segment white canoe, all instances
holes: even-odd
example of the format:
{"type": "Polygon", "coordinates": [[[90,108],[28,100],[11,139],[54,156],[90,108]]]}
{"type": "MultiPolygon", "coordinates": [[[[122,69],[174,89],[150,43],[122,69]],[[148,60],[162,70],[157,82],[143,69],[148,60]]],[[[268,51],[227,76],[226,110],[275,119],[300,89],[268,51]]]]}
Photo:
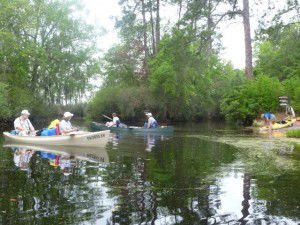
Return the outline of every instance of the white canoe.
{"type": "Polygon", "coordinates": [[[46,152],[49,152],[54,154],[65,155],[74,156],[76,159],[88,161],[100,163],[108,163],[109,159],[108,154],[105,147],[94,147],[72,146],[57,146],[47,145],[19,144],[14,143],[12,144],[4,144],[3,147],[6,147],[30,150],[46,152]]]}
{"type": "Polygon", "coordinates": [[[31,144],[38,145],[45,145],[68,146],[80,146],[91,147],[89,146],[98,147],[105,147],[108,141],[110,132],[109,130],[105,130],[107,131],[93,132],[81,132],[75,133],[75,132],[69,135],[59,136],[20,136],[11,134],[7,132],[3,132],[6,142],[15,143],[31,144]]]}

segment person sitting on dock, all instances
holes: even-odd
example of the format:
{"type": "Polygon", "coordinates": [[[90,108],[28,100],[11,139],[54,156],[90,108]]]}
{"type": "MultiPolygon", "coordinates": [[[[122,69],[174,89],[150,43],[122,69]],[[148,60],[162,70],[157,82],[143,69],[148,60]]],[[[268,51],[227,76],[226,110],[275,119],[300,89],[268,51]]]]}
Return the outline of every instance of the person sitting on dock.
{"type": "Polygon", "coordinates": [[[153,114],[149,112],[145,114],[147,116],[148,120],[149,121],[145,123],[144,126],[146,128],[158,128],[159,126],[157,122],[152,115],[153,114]]]}
{"type": "Polygon", "coordinates": [[[120,127],[118,126],[122,123],[121,122],[119,118],[116,113],[112,113],[112,116],[113,118],[111,122],[107,122],[105,125],[108,127],[120,127]]]}
{"type": "Polygon", "coordinates": [[[261,117],[264,121],[265,126],[269,126],[269,129],[272,130],[273,125],[275,122],[276,118],[274,114],[266,112],[267,113],[261,114],[261,117]]]}
{"type": "Polygon", "coordinates": [[[63,118],[59,124],[59,129],[61,134],[64,135],[68,134],[69,133],[78,131],[78,128],[74,128],[71,123],[70,121],[73,116],[73,114],[69,112],[65,112],[63,116],[63,118]]]}
{"type": "Polygon", "coordinates": [[[36,131],[35,130],[29,119],[30,112],[29,114],[28,110],[22,110],[21,115],[21,116],[15,119],[14,123],[14,127],[16,131],[17,134],[21,136],[35,135],[36,131]]]}

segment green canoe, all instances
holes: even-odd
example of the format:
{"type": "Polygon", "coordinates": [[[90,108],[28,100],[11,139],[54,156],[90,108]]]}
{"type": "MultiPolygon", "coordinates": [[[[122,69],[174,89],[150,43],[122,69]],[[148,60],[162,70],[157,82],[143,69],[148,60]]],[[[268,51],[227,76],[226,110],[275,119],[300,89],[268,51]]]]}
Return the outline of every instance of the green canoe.
{"type": "Polygon", "coordinates": [[[132,126],[124,127],[108,127],[103,124],[95,122],[92,122],[91,124],[91,128],[94,130],[102,130],[121,131],[132,132],[151,133],[169,133],[174,132],[174,127],[170,126],[162,126],[158,128],[150,128],[150,129],[139,127],[132,126]]]}

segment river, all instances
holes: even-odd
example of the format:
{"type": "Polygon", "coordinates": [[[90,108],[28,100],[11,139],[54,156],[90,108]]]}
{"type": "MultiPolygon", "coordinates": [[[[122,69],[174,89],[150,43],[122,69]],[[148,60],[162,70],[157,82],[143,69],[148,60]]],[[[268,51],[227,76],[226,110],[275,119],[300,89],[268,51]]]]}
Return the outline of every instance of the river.
{"type": "Polygon", "coordinates": [[[177,124],[174,134],[166,135],[136,135],[124,132],[111,134],[108,145],[104,149],[62,148],[28,148],[24,146],[7,146],[0,137],[0,224],[300,224],[300,146],[285,138],[279,138],[268,135],[263,136],[255,134],[246,130],[233,128],[221,123],[177,124]]]}

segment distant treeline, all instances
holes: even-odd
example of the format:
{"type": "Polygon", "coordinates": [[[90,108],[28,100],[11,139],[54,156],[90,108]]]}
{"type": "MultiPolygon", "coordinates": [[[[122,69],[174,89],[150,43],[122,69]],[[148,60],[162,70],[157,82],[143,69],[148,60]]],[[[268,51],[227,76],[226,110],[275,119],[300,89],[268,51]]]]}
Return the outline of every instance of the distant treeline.
{"type": "MultiPolygon", "coordinates": [[[[274,15],[266,24],[261,23],[252,42],[249,31],[249,5],[245,4],[239,9],[240,1],[224,0],[208,0],[204,1],[190,0],[124,0],[119,2],[123,12],[121,18],[116,19],[116,27],[119,31],[120,43],[109,49],[101,59],[95,57],[99,53],[95,43],[99,32],[74,15],[83,7],[75,0],[43,0],[39,1],[23,0],[2,0],[0,10],[0,119],[14,118],[23,109],[28,109],[32,114],[32,118],[49,118],[58,117],[66,110],[93,120],[103,119],[101,115],[117,112],[123,120],[138,119],[144,118],[144,110],[151,111],[158,120],[186,121],[204,119],[225,118],[233,122],[250,123],[259,113],[268,111],[273,112],[280,110],[278,103],[278,95],[288,95],[296,112],[300,112],[300,25],[296,20],[298,16],[290,16],[291,21],[283,21],[287,14],[297,13],[298,1],[287,1],[285,7],[277,11],[269,6],[267,15],[274,15]],[[220,54],[222,47],[218,26],[225,21],[235,20],[242,17],[245,31],[245,53],[247,61],[245,70],[237,70],[229,63],[221,59],[220,54]],[[161,15],[163,6],[177,7],[177,22],[173,25],[162,23],[161,15]],[[92,93],[91,77],[104,81],[101,88],[87,104],[81,102],[86,93],[92,93]],[[252,50],[253,44],[255,63],[252,68],[252,50]]],[[[260,21],[266,22],[266,17],[261,17],[260,21]]]]}
{"type": "MultiPolygon", "coordinates": [[[[245,72],[253,71],[253,75],[249,74],[246,76],[244,71],[234,69],[231,64],[221,59],[220,54],[221,44],[217,27],[224,19],[233,21],[241,13],[245,21],[245,8],[239,11],[237,1],[219,1],[215,0],[201,1],[165,1],[143,0],[134,5],[135,1],[126,0],[119,3],[123,9],[123,17],[116,23],[122,42],[108,50],[102,64],[104,84],[89,104],[89,118],[100,119],[102,113],[118,112],[122,118],[143,118],[144,110],[149,110],[160,120],[166,120],[181,121],[218,118],[225,118],[236,123],[249,123],[262,112],[274,112],[281,110],[278,103],[278,97],[282,95],[289,95],[296,112],[300,110],[300,25],[291,21],[283,23],[282,18],[289,13],[294,13],[298,6],[297,2],[288,0],[285,10],[269,12],[268,15],[275,14],[267,25],[261,25],[256,34],[254,45],[255,66],[249,69],[246,64],[245,72]],[[159,10],[162,3],[178,6],[178,20],[175,25],[162,28],[159,10]],[[227,6],[228,11],[219,12],[227,6]]],[[[251,52],[246,51],[246,55],[252,56],[251,52]]],[[[263,16],[262,20],[267,21],[263,16]]]]}

